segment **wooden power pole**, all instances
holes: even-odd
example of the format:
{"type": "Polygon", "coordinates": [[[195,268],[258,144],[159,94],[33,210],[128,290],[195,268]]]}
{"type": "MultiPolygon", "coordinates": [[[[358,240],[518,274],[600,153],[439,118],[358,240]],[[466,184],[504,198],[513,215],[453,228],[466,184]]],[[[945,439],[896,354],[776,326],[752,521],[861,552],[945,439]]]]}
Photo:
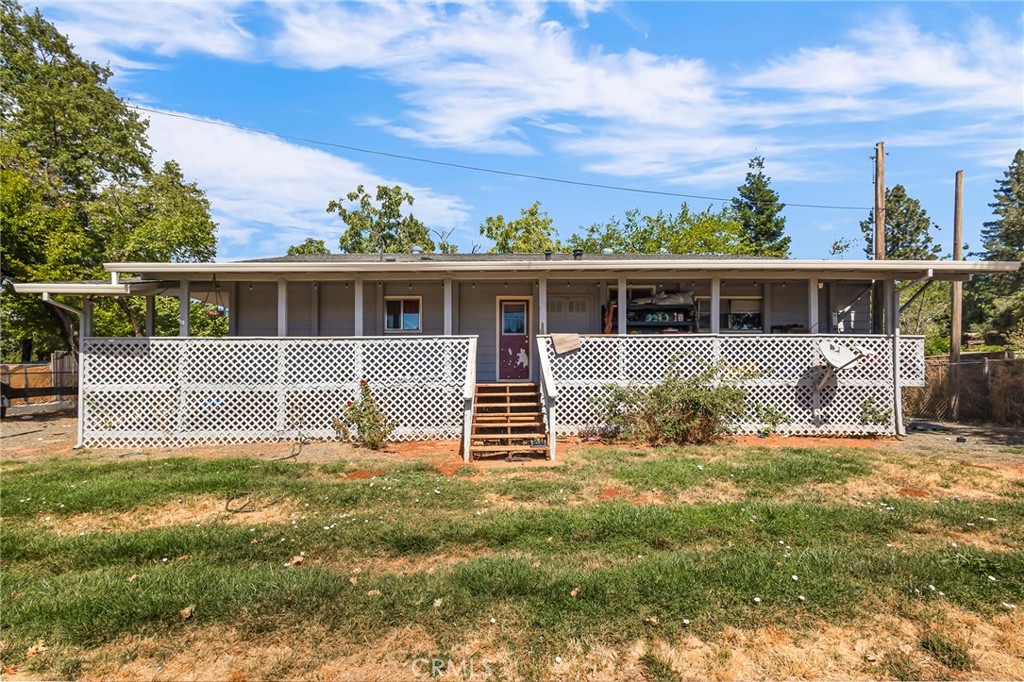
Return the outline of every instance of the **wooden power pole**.
{"type": "MultiPolygon", "coordinates": [[[[874,198],[874,215],[873,256],[875,260],[885,260],[885,224],[886,220],[885,169],[885,155],[884,142],[878,142],[875,147],[874,198]]],[[[880,334],[884,332],[884,310],[885,290],[883,281],[876,281],[873,289],[872,304],[872,321],[873,333],[880,334]]]]}
{"type": "MultiPolygon", "coordinates": [[[[963,283],[959,281],[953,281],[951,291],[951,332],[948,377],[950,393],[950,405],[951,415],[954,420],[959,419],[959,383],[957,379],[957,372],[961,354],[962,323],[963,313],[962,301],[963,283]]],[[[953,261],[963,260],[962,217],[964,170],[958,170],[955,177],[954,219],[953,224],[953,261]]]]}

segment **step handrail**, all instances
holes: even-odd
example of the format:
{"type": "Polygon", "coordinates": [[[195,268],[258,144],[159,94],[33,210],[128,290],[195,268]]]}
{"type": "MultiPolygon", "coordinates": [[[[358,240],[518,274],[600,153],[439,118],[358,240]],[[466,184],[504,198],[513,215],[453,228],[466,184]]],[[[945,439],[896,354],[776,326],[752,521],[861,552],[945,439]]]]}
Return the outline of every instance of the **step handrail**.
{"type": "Polygon", "coordinates": [[[539,338],[537,343],[541,378],[540,387],[547,424],[549,460],[554,462],[556,454],[555,417],[558,391],[554,378],[550,359],[547,352],[547,337],[539,338]]]}
{"type": "Polygon", "coordinates": [[[471,455],[470,450],[476,382],[477,350],[478,337],[474,336],[469,339],[468,355],[463,390],[464,408],[463,423],[463,460],[469,463],[471,455]]]}

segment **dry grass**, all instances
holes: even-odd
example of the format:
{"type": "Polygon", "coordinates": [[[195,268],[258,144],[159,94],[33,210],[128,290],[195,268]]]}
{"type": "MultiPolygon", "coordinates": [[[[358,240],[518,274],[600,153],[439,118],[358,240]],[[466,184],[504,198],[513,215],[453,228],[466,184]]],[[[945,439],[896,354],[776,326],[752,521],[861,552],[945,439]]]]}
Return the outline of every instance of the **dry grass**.
{"type": "Polygon", "coordinates": [[[66,536],[100,532],[112,533],[188,525],[219,523],[234,524],[260,524],[283,523],[306,517],[294,501],[285,499],[250,498],[231,501],[233,510],[245,506],[244,512],[236,513],[226,510],[227,499],[208,496],[193,498],[183,498],[172,503],[138,507],[126,512],[86,513],[65,517],[40,515],[39,521],[57,535],[66,536]]]}

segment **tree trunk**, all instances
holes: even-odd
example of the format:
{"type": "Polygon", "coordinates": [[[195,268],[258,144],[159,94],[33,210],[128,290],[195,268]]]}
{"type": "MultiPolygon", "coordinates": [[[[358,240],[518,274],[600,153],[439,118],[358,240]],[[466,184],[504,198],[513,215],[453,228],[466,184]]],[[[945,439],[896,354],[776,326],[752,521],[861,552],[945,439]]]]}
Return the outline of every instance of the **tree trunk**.
{"type": "Polygon", "coordinates": [[[141,323],[128,304],[124,297],[119,296],[114,298],[118,305],[126,315],[132,327],[134,335],[138,337],[144,336],[144,332],[141,323]]]}
{"type": "Polygon", "coordinates": [[[67,312],[53,305],[45,305],[50,314],[56,321],[61,331],[61,335],[67,349],[77,356],[78,350],[78,340],[75,326],[67,312]]]}

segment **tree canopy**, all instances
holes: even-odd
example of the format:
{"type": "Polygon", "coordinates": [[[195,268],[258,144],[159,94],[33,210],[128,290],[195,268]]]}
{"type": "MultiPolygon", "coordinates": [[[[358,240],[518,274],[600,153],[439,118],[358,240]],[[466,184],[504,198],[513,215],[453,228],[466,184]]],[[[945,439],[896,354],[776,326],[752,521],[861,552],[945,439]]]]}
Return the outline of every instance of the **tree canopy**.
{"type": "Polygon", "coordinates": [[[409,213],[403,215],[403,204],[413,205],[414,197],[399,186],[378,186],[375,195],[371,195],[360,185],[341,199],[331,201],[327,208],[327,213],[336,213],[347,226],[339,241],[340,250],[345,253],[407,253],[415,245],[427,252],[434,252],[435,245],[429,234],[429,228],[409,213]],[[357,207],[349,208],[354,202],[357,207]]]}
{"type": "Polygon", "coordinates": [[[557,250],[559,246],[558,241],[553,238],[555,232],[552,219],[547,212],[540,209],[540,202],[536,201],[529,207],[521,209],[519,218],[507,222],[502,214],[487,217],[480,227],[480,234],[495,242],[489,253],[539,253],[548,249],[557,250]]]}
{"type": "MultiPolygon", "coordinates": [[[[215,224],[210,218],[210,206],[201,188],[185,180],[178,164],[170,160],[158,171],[153,171],[145,122],[107,84],[113,72],[78,56],[67,39],[37,11],[27,13],[13,0],[0,0],[0,123],[4,129],[0,150],[0,214],[4,235],[0,248],[0,275],[5,289],[2,306],[6,343],[33,339],[39,353],[75,344],[75,324],[66,312],[32,297],[14,295],[9,289],[10,282],[32,280],[73,280],[103,277],[102,262],[132,260],[211,261],[216,251],[215,224]]],[[[117,306],[132,316],[126,303],[103,302],[101,306],[117,306]]],[[[105,333],[100,314],[96,333],[105,333]]]]}
{"type": "Polygon", "coordinates": [[[300,244],[290,246],[287,250],[287,256],[302,255],[326,255],[331,253],[327,247],[324,240],[308,237],[300,244]]]}
{"type": "MultiPolygon", "coordinates": [[[[902,185],[898,184],[886,189],[885,230],[886,237],[885,252],[886,259],[929,260],[937,259],[942,247],[934,243],[931,232],[932,228],[938,229],[922,207],[919,201],[909,196],[902,185]]],[[[865,253],[870,257],[874,252],[874,211],[870,210],[866,220],[860,222],[860,227],[866,242],[865,253]]]]}
{"type": "MultiPolygon", "coordinates": [[[[1007,170],[997,182],[994,192],[994,201],[989,205],[993,210],[994,219],[985,223],[981,234],[984,250],[978,255],[987,260],[1024,261],[1024,149],[1018,149],[1007,170]]],[[[1011,331],[1024,336],[1024,269],[1016,272],[975,278],[967,286],[965,293],[969,319],[982,327],[982,331],[994,331],[1005,337],[1011,331]]]]}
{"type": "Polygon", "coordinates": [[[753,255],[785,258],[789,256],[791,238],[785,235],[785,217],[781,214],[786,205],[780,202],[778,193],[770,188],[771,179],[764,172],[764,157],[755,155],[749,162],[745,182],[737,188],[738,195],[732,199],[732,208],[736,218],[742,226],[742,237],[746,253],[753,255]]]}
{"type": "Polygon", "coordinates": [[[638,208],[627,211],[623,221],[613,217],[605,223],[594,223],[581,234],[573,234],[568,241],[568,246],[593,253],[609,248],[617,253],[656,253],[661,251],[684,254],[722,254],[749,255],[749,246],[744,242],[742,226],[729,208],[716,212],[711,207],[696,213],[684,202],[677,213],[667,213],[660,211],[654,215],[643,215],[638,208]]]}

